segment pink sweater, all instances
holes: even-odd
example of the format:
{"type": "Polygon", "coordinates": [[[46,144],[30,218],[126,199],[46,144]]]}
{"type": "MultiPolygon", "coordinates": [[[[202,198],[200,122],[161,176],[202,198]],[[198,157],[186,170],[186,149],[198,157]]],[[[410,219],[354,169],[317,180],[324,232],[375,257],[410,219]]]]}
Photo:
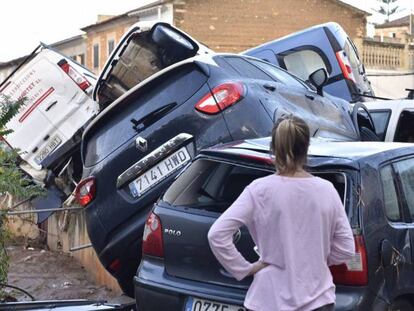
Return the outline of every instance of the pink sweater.
{"type": "Polygon", "coordinates": [[[335,302],[335,288],[328,265],[341,264],[353,257],[355,250],[353,235],[343,205],[333,185],[329,182],[317,177],[300,178],[284,177],[274,174],[254,181],[248,186],[230,208],[226,210],[210,229],[208,236],[211,249],[224,268],[239,281],[247,276],[253,267],[237,250],[233,242],[233,235],[243,224],[247,227],[261,255],[260,260],[270,265],[254,275],[254,279],[247,293],[244,304],[246,308],[256,311],[307,311],[335,302]]]}

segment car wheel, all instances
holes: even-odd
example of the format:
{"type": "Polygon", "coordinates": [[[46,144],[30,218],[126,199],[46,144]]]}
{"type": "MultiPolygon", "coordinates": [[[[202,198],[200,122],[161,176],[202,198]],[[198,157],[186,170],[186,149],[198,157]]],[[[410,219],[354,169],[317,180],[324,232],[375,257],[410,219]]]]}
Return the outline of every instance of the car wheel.
{"type": "Polygon", "coordinates": [[[360,129],[360,133],[361,141],[380,141],[380,140],[376,134],[371,130],[365,127],[361,127],[360,129]]]}
{"type": "Polygon", "coordinates": [[[408,300],[402,299],[397,299],[389,306],[388,311],[408,311],[413,310],[413,306],[408,300]]]}

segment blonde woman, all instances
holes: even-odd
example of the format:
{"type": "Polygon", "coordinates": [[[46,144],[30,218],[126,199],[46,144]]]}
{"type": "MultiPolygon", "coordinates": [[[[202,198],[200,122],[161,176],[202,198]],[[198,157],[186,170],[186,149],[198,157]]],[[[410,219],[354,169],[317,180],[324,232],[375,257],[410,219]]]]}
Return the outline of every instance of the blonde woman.
{"type": "Polygon", "coordinates": [[[226,270],[239,280],[253,274],[254,279],[247,293],[244,304],[250,311],[288,311],[334,310],[335,288],[328,265],[341,264],[352,258],[355,252],[353,235],[345,211],[338,194],[332,184],[305,171],[304,167],[310,140],[309,129],[304,121],[296,117],[288,117],[275,126],[272,132],[271,150],[274,154],[277,173],[252,182],[232,205],[212,226],[208,235],[210,246],[216,257],[226,270]],[[241,225],[247,227],[260,253],[260,260],[251,264],[238,252],[233,242],[233,235],[241,225]]]}

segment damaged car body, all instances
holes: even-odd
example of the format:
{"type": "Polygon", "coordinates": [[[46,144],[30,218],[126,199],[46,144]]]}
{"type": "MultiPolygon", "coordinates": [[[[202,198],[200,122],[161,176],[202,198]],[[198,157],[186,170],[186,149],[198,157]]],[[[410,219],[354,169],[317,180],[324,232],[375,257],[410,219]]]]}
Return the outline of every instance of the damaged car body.
{"type": "Polygon", "coordinates": [[[153,204],[182,168],[188,164],[202,148],[236,140],[268,136],[276,119],[285,114],[299,115],[309,124],[313,137],[352,141],[360,139],[359,130],[352,117],[349,104],[345,101],[323,93],[323,87],[328,75],[324,69],[317,70],[311,78],[312,86],[276,66],[248,56],[207,52],[191,38],[169,24],[158,23],[146,31],[136,32],[121,42],[122,48],[116,49],[98,81],[95,96],[104,110],[85,130],[82,141],[83,179],[77,187],[78,201],[85,207],[88,232],[94,248],[105,268],[114,275],[126,293],[132,295],[132,278],[141,257],[140,250],[145,219],[153,204]],[[134,73],[130,74],[123,51],[133,50],[139,55],[148,53],[148,39],[152,45],[149,58],[139,60],[145,71],[141,75],[139,67],[134,67],[134,73]],[[146,44],[141,49],[139,36],[144,36],[146,44]],[[158,42],[161,46],[159,52],[153,45],[158,42]],[[181,52],[174,51],[175,44],[181,52]],[[147,75],[148,66],[152,75],[147,75]],[[164,66],[152,66],[159,63],[164,66]],[[167,41],[169,48],[164,48],[167,41]],[[182,52],[185,47],[189,52],[182,52]],[[130,88],[134,82],[138,84],[130,88]]]}
{"type": "MultiPolygon", "coordinates": [[[[249,277],[239,282],[223,269],[209,248],[207,234],[212,224],[232,203],[249,183],[255,179],[274,173],[273,159],[269,155],[270,138],[265,138],[235,143],[203,150],[190,166],[184,170],[155,205],[147,220],[143,245],[143,258],[134,280],[137,308],[142,311],[175,310],[198,310],[199,306],[229,310],[243,310],[244,297],[253,278],[249,277]]],[[[336,287],[336,297],[335,310],[346,311],[350,310],[403,311],[413,310],[414,278],[413,263],[414,181],[414,147],[410,144],[403,144],[376,142],[331,142],[312,140],[306,169],[314,175],[331,181],[343,201],[355,238],[356,256],[344,265],[330,267],[336,287]]],[[[258,259],[253,242],[246,228],[242,228],[235,240],[236,248],[252,263],[258,259]]]]}

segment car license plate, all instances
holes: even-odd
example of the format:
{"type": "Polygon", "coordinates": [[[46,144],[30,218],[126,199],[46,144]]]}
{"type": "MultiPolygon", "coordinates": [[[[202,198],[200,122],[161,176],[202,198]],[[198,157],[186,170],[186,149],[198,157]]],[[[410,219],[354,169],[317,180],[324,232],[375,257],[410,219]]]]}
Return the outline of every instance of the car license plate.
{"type": "Polygon", "coordinates": [[[191,160],[191,158],[186,148],[183,147],[162,161],[145,172],[132,182],[129,185],[131,193],[134,197],[139,197],[144,193],[170,175],[175,172],[182,167],[191,160]]]}
{"type": "Polygon", "coordinates": [[[49,142],[38,154],[34,159],[36,163],[40,165],[43,160],[52,152],[57,148],[62,141],[62,139],[58,136],[57,135],[53,137],[49,142]]]}
{"type": "Polygon", "coordinates": [[[190,297],[189,297],[186,303],[185,311],[246,311],[245,307],[240,306],[225,304],[223,303],[206,300],[190,297]]]}

